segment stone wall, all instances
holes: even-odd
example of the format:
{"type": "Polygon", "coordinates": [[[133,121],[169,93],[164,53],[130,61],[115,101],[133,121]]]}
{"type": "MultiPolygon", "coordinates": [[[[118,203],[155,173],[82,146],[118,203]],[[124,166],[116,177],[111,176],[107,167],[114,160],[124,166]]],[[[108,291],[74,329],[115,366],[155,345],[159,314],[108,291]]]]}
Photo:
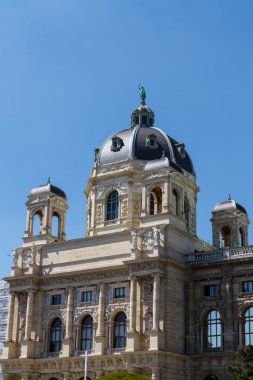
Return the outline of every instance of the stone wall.
{"type": "MultiPolygon", "coordinates": [[[[8,283],[2,280],[0,280],[0,357],[2,356],[3,348],[3,343],[1,343],[5,340],[6,336],[7,324],[8,315],[9,295],[9,287],[8,283]]],[[[0,380],[2,380],[2,369],[0,364],[0,380]]]]}

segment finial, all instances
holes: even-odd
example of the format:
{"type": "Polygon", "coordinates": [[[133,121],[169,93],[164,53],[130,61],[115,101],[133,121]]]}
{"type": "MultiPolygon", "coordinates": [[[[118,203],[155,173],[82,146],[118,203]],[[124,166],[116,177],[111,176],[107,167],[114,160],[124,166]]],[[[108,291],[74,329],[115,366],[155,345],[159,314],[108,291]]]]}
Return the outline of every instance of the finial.
{"type": "Polygon", "coordinates": [[[141,101],[141,105],[143,105],[143,107],[146,103],[145,104],[146,96],[145,90],[143,86],[139,84],[139,88],[141,101]]]}
{"type": "Polygon", "coordinates": [[[51,183],[51,179],[52,178],[48,177],[48,182],[46,183],[50,184],[51,183]]]}
{"type": "Polygon", "coordinates": [[[228,200],[231,200],[231,194],[228,195],[228,200]]]}

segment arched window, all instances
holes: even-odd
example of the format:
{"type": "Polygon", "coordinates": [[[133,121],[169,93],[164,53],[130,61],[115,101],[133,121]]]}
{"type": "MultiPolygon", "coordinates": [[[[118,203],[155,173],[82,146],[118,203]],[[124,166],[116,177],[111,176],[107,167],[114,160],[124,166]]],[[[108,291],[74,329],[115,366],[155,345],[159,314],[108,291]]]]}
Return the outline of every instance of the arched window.
{"type": "Polygon", "coordinates": [[[52,323],[51,327],[50,336],[50,352],[60,352],[62,344],[62,321],[58,318],[56,318],[52,323]]]}
{"type": "Polygon", "coordinates": [[[42,213],[43,212],[39,211],[34,214],[32,224],[32,234],[33,236],[37,236],[37,235],[41,234],[42,217],[42,213]]]}
{"type": "Polygon", "coordinates": [[[118,191],[114,190],[108,196],[107,201],[106,216],[106,220],[114,220],[118,218],[119,204],[119,198],[118,191]]]}
{"type": "Polygon", "coordinates": [[[245,345],[252,345],[253,343],[253,307],[249,307],[251,308],[248,308],[245,314],[244,327],[244,341],[245,345]]]}
{"type": "Polygon", "coordinates": [[[176,189],[173,189],[172,194],[172,211],[174,215],[179,216],[180,216],[179,205],[179,197],[178,193],[176,189]]]}
{"type": "Polygon", "coordinates": [[[150,193],[150,215],[158,214],[162,212],[162,189],[159,187],[154,187],[150,193]]]}
{"type": "Polygon", "coordinates": [[[217,310],[213,310],[208,313],[207,318],[207,338],[206,347],[208,351],[218,351],[221,349],[222,345],[222,330],[220,318],[220,314],[217,310]]]}
{"type": "Polygon", "coordinates": [[[60,237],[60,218],[57,212],[53,212],[52,216],[51,227],[51,235],[56,237],[60,237]]]}
{"type": "Polygon", "coordinates": [[[221,228],[220,235],[220,246],[221,248],[230,247],[231,245],[231,231],[229,227],[227,226],[225,226],[221,228]]]}
{"type": "Polygon", "coordinates": [[[244,232],[242,228],[240,228],[239,231],[239,243],[242,248],[245,244],[245,241],[244,232]]]}
{"type": "Polygon", "coordinates": [[[186,227],[190,227],[190,206],[189,201],[186,195],[184,198],[184,216],[186,223],[186,227]]]}
{"type": "Polygon", "coordinates": [[[80,350],[91,350],[93,347],[93,319],[90,314],[83,319],[81,326],[81,335],[80,346],[80,350]]]}
{"type": "Polygon", "coordinates": [[[114,342],[113,347],[116,348],[124,348],[126,345],[126,316],[124,312],[119,312],[115,318],[114,323],[114,342]]]}

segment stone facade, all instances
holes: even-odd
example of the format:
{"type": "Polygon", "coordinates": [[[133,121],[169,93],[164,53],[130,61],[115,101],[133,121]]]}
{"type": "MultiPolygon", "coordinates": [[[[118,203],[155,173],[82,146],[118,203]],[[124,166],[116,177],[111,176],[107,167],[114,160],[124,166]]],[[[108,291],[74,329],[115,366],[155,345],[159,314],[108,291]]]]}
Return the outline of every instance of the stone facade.
{"type": "MultiPolygon", "coordinates": [[[[5,341],[6,337],[7,326],[8,316],[9,296],[9,287],[8,283],[2,280],[0,280],[0,357],[2,357],[3,349],[3,342],[5,341]]],[[[2,380],[2,369],[0,364],[0,379],[2,380]]]]}
{"type": "Polygon", "coordinates": [[[176,141],[154,126],[154,114],[143,102],[132,114],[132,125],[130,129],[121,131],[107,139],[100,149],[96,149],[94,165],[85,192],[87,199],[86,238],[65,241],[65,222],[68,205],[65,193],[50,183],[34,188],[29,194],[27,204],[27,220],[23,246],[14,250],[12,272],[6,280],[10,287],[9,317],[2,362],[4,379],[79,380],[83,375],[85,349],[88,351],[88,377],[93,380],[98,376],[116,371],[140,372],[157,380],[179,380],[230,379],[227,369],[239,347],[249,343],[253,338],[253,248],[248,245],[248,218],[245,209],[230,199],[215,206],[212,219],[214,235],[214,247],[199,239],[196,234],[196,212],[198,187],[192,163],[184,145],[176,141]],[[35,234],[34,219],[39,219],[39,231],[35,234]],[[58,230],[53,230],[53,219],[58,223],[58,230]]]}

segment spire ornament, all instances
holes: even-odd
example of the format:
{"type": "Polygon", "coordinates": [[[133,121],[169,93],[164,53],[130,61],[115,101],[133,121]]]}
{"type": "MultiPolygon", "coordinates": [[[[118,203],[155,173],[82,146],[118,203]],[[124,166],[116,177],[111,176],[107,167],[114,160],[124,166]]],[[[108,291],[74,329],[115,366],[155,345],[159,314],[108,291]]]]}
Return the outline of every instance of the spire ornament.
{"type": "Polygon", "coordinates": [[[141,101],[141,105],[144,106],[145,106],[146,102],[145,103],[146,99],[146,95],[145,90],[143,86],[139,84],[139,88],[141,101]]]}

